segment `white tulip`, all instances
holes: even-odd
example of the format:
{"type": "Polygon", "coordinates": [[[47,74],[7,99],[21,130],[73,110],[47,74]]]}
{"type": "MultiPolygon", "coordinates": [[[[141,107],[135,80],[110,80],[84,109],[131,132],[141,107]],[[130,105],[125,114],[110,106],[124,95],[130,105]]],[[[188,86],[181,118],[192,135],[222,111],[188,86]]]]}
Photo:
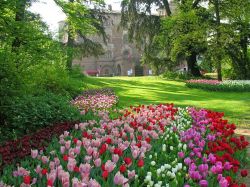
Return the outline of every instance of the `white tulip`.
{"type": "Polygon", "coordinates": [[[154,166],[155,166],[156,162],[155,161],[151,161],[151,165],[154,166]]]}
{"type": "Polygon", "coordinates": [[[161,172],[161,169],[157,169],[157,175],[159,176],[161,172]]]}
{"type": "Polygon", "coordinates": [[[149,183],[150,186],[153,186],[154,184],[153,180],[152,182],[151,180],[149,183]]]}

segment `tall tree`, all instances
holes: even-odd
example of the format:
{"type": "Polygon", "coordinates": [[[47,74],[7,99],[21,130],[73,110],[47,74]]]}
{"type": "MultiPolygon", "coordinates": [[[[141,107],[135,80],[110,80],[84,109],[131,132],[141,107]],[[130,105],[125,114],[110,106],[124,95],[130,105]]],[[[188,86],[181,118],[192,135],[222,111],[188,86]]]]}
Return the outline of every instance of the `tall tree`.
{"type": "Polygon", "coordinates": [[[250,79],[250,57],[248,53],[248,47],[250,43],[250,0],[224,0],[222,8],[221,6],[223,16],[229,21],[225,25],[226,29],[226,33],[228,38],[228,43],[226,47],[226,51],[232,61],[232,65],[236,75],[238,79],[250,79]]]}
{"type": "Polygon", "coordinates": [[[67,1],[61,0],[54,0],[62,9],[62,11],[66,14],[67,18],[65,28],[66,33],[68,37],[66,44],[67,48],[67,65],[68,69],[72,69],[72,63],[75,56],[79,54],[83,56],[92,55],[97,56],[103,53],[103,49],[101,44],[90,39],[90,35],[96,34],[101,35],[104,41],[106,41],[106,36],[103,24],[105,20],[105,17],[102,11],[104,4],[104,0],[99,0],[91,1],[91,5],[88,5],[85,0],[71,0],[67,1]],[[94,9],[89,7],[94,4],[94,9]]]}
{"type": "MultiPolygon", "coordinates": [[[[128,1],[124,0],[122,3],[122,16],[121,25],[129,30],[129,37],[131,41],[136,41],[137,46],[141,46],[144,51],[146,57],[151,57],[148,59],[152,60],[152,59],[156,60],[158,59],[153,57],[151,51],[154,51],[156,47],[154,44],[155,39],[163,30],[161,29],[166,29],[162,24],[161,17],[152,14],[152,5],[156,6],[160,9],[164,10],[166,14],[166,20],[172,19],[174,14],[171,12],[170,1],[165,0],[163,1],[158,0],[152,1],[144,1],[138,0],[128,1]]],[[[195,76],[200,76],[200,72],[197,65],[196,58],[197,54],[198,54],[197,50],[194,50],[195,47],[189,45],[189,50],[192,50],[191,54],[185,53],[188,62],[188,68],[191,74],[195,76]]],[[[200,1],[200,0],[193,1],[176,1],[182,11],[184,11],[188,6],[190,10],[196,9],[200,1]]],[[[166,58],[165,59],[168,64],[170,57],[166,58]]],[[[170,54],[170,52],[163,52],[166,54],[170,54]]],[[[166,45],[171,45],[170,43],[166,43],[166,45]]],[[[163,50],[167,49],[165,48],[159,50],[163,50]]],[[[172,50],[169,47],[168,50],[172,50]]]]}

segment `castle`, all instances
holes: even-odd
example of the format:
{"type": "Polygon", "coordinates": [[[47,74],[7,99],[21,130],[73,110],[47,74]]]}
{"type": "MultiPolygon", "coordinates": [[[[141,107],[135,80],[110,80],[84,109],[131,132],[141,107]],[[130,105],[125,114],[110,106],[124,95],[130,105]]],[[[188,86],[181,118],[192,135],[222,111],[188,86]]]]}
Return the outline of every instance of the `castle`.
{"type": "MultiPolygon", "coordinates": [[[[121,13],[116,11],[112,11],[112,7],[106,12],[107,18],[104,25],[106,33],[108,37],[107,45],[106,43],[105,45],[101,37],[96,36],[90,37],[100,43],[101,43],[105,51],[104,55],[97,57],[84,57],[80,59],[73,59],[73,65],[77,65],[80,66],[85,74],[93,76],[133,76],[152,75],[152,69],[147,65],[141,65],[140,60],[143,52],[137,49],[134,44],[130,43],[128,39],[128,35],[127,31],[119,27],[120,22],[121,18],[121,13]]],[[[159,16],[165,16],[165,13],[162,9],[157,10],[159,16]]],[[[64,22],[59,22],[59,28],[64,26],[64,22]]],[[[67,41],[67,38],[62,39],[67,41]]]]}
{"type": "MultiPolygon", "coordinates": [[[[84,57],[80,59],[73,59],[73,65],[77,65],[81,67],[85,74],[93,76],[125,76],[148,75],[152,74],[152,70],[151,70],[145,65],[141,65],[140,60],[142,53],[136,49],[134,44],[129,43],[128,39],[128,35],[126,30],[118,29],[120,23],[121,17],[121,13],[109,10],[106,14],[108,14],[104,25],[106,34],[108,38],[106,45],[101,38],[97,36],[93,36],[95,40],[102,44],[105,51],[105,54],[98,57],[84,57]]],[[[65,22],[62,22],[58,25],[62,24],[65,22]]]]}

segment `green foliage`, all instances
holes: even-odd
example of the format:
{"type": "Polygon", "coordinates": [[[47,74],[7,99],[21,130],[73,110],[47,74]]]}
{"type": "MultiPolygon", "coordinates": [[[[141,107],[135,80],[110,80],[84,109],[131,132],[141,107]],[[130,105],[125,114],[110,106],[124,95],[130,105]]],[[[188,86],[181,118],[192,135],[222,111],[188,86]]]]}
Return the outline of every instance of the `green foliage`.
{"type": "Polygon", "coordinates": [[[68,1],[58,0],[54,0],[58,6],[60,6],[62,10],[66,15],[67,19],[61,29],[60,33],[61,37],[66,34],[68,37],[66,42],[67,48],[67,68],[70,69],[72,68],[72,64],[73,58],[78,57],[84,57],[92,55],[94,56],[98,56],[104,53],[103,46],[99,43],[90,38],[91,35],[97,35],[101,36],[105,44],[107,37],[104,28],[104,22],[106,17],[104,15],[103,8],[105,4],[103,0],[95,0],[91,2],[94,8],[90,9],[86,4],[86,2],[81,0],[79,1],[72,0],[68,1]]]}
{"type": "Polygon", "coordinates": [[[187,80],[195,78],[191,75],[191,74],[183,72],[184,73],[179,72],[167,71],[163,74],[162,73],[162,77],[167,79],[170,80],[187,80]]]}
{"type": "Polygon", "coordinates": [[[42,64],[42,65],[33,66],[28,73],[24,78],[24,79],[26,83],[26,87],[25,92],[36,95],[40,93],[53,92],[51,93],[57,94],[61,94],[73,97],[77,95],[82,91],[84,87],[84,83],[83,80],[84,76],[80,70],[78,69],[73,69],[72,72],[68,72],[65,68],[60,66],[56,64],[50,65],[46,65],[42,64]],[[29,78],[32,77],[32,79],[29,78]]]}
{"type": "Polygon", "coordinates": [[[16,0],[4,1],[0,3],[1,8],[0,23],[0,114],[0,132],[1,141],[18,137],[37,130],[38,129],[62,121],[81,119],[80,118],[79,112],[69,104],[70,100],[81,92],[85,86],[83,82],[84,77],[79,68],[68,71],[66,67],[67,53],[66,47],[54,39],[45,23],[42,22],[39,16],[27,11],[26,8],[30,5],[31,1],[25,0],[19,2],[26,3],[26,7],[20,7],[16,0]],[[24,13],[22,16],[17,18],[17,14],[21,14],[24,13]]]}
{"type": "Polygon", "coordinates": [[[68,121],[74,121],[80,119],[80,114],[77,109],[70,105],[69,100],[70,98],[63,96],[47,92],[46,94],[36,96],[30,95],[25,95],[18,97],[12,98],[11,103],[5,111],[6,117],[5,124],[1,124],[0,129],[0,133],[1,141],[20,137],[23,135],[34,132],[37,130],[53,124],[54,123],[68,121]]]}

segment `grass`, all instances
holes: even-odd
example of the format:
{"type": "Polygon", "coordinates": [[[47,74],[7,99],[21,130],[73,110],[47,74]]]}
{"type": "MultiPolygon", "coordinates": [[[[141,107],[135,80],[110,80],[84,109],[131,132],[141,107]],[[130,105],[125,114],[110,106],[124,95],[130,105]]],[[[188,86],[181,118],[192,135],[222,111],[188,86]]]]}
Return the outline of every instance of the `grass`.
{"type": "Polygon", "coordinates": [[[225,113],[225,118],[241,127],[246,127],[250,128],[250,92],[243,93],[227,92],[214,92],[188,88],[186,87],[184,82],[173,81],[165,80],[159,77],[112,77],[108,78],[86,78],[85,80],[89,88],[112,87],[116,93],[119,97],[120,101],[119,102],[119,107],[127,107],[131,105],[147,104],[168,103],[173,103],[177,106],[183,107],[190,106],[194,106],[199,108],[203,108],[210,109],[216,111],[225,113]]]}

